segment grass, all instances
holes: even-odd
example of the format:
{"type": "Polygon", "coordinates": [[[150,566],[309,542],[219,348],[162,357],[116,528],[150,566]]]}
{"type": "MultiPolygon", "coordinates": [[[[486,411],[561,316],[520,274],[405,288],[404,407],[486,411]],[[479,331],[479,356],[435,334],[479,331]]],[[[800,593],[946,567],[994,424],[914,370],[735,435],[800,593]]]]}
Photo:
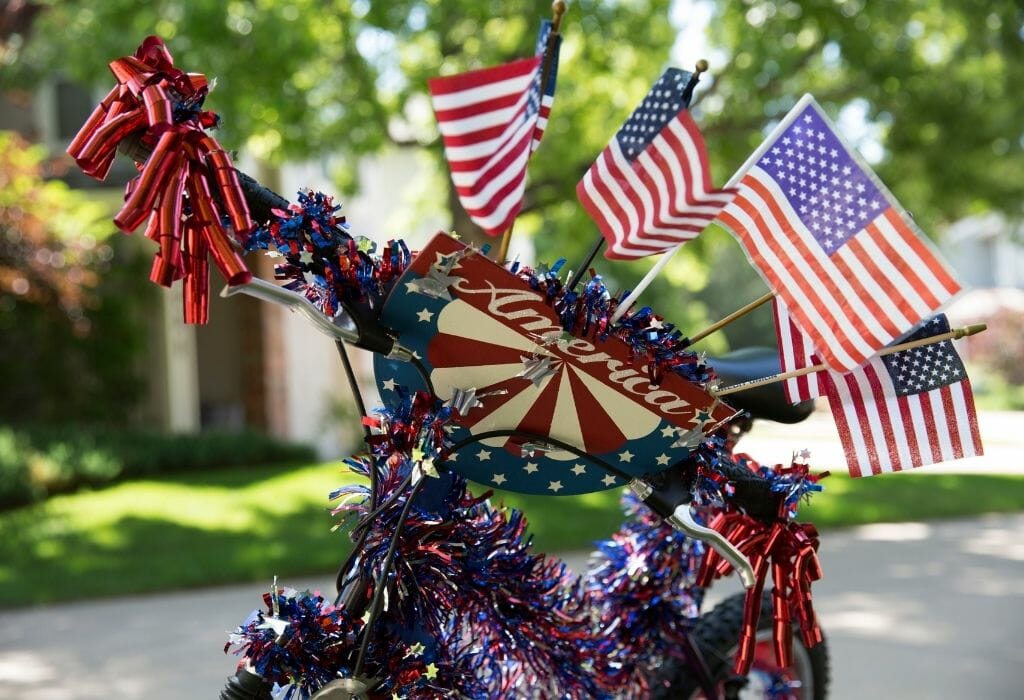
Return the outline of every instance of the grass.
{"type": "MultiPolygon", "coordinates": [[[[171,476],[123,483],[100,490],[57,497],[40,504],[0,514],[0,608],[234,582],[325,573],[338,565],[350,548],[346,534],[330,531],[332,521],[326,510],[326,493],[349,477],[334,463],[308,466],[284,465],[171,476]]],[[[826,490],[801,512],[823,529],[882,521],[906,521],[1024,510],[1024,477],[947,474],[933,475],[923,472],[856,480],[837,475],[825,480],[826,490]]],[[[589,548],[593,541],[611,534],[621,520],[615,491],[582,496],[555,498],[499,493],[497,498],[527,513],[538,551],[563,551],[589,548]]]]}

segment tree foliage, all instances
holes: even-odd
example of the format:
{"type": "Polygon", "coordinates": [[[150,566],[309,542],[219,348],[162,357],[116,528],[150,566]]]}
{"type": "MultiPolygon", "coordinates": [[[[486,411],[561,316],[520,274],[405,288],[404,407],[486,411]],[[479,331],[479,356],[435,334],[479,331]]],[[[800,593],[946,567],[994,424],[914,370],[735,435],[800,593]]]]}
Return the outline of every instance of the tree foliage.
{"type": "Polygon", "coordinates": [[[0,346],[0,422],[64,419],[114,421],[126,416],[131,399],[139,393],[139,382],[133,362],[141,340],[138,313],[131,310],[144,272],[127,254],[103,240],[113,228],[102,220],[109,212],[56,180],[44,180],[47,165],[41,148],[29,146],[8,132],[0,132],[0,334],[4,342],[0,346]]]}
{"type": "MultiPolygon", "coordinates": [[[[700,93],[696,112],[706,134],[719,183],[735,170],[776,120],[808,90],[858,139],[884,179],[929,235],[957,217],[994,208],[1020,216],[1020,184],[1024,179],[1024,11],[1016,0],[915,0],[869,3],[864,0],[747,0],[725,3],[679,0],[675,15],[687,22],[687,9],[712,9],[708,35],[714,80],[700,93]]],[[[103,67],[110,58],[130,53],[145,34],[164,36],[180,66],[219,78],[207,105],[225,116],[223,142],[273,161],[331,153],[354,159],[389,148],[424,147],[434,154],[439,171],[445,167],[425,92],[426,79],[529,54],[540,18],[551,15],[548,0],[396,0],[372,3],[367,0],[50,0],[13,64],[22,80],[55,67],[93,83],[110,84],[103,67]]],[[[540,259],[580,258],[597,233],[575,201],[574,184],[668,61],[677,30],[668,22],[671,0],[577,1],[566,15],[558,95],[547,135],[530,168],[530,184],[517,235],[534,234],[540,259]]],[[[757,295],[760,283],[726,235],[714,229],[687,246],[649,297],[660,311],[687,326],[706,316],[724,313],[757,295]],[[670,284],[690,290],[688,304],[671,304],[670,284]]],[[[615,288],[630,287],[647,262],[601,266],[615,288]]],[[[450,191],[438,194],[460,231],[469,228],[450,191]]],[[[764,334],[769,323],[762,315],[749,332],[735,325],[733,336],[764,334]]],[[[343,178],[340,195],[351,194],[355,182],[343,178]]]]}

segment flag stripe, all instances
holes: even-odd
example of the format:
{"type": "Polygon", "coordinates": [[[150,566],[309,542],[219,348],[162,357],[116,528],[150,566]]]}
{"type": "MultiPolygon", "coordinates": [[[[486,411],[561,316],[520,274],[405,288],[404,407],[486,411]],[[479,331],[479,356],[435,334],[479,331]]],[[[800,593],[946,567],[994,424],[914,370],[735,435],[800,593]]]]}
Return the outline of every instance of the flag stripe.
{"type": "Polygon", "coordinates": [[[915,419],[910,409],[906,396],[899,396],[896,401],[901,419],[906,440],[910,453],[910,464],[914,465],[927,463],[923,460],[920,446],[920,441],[921,437],[915,423],[915,419]]]}
{"type": "MultiPolygon", "coordinates": [[[[774,317],[777,341],[780,354],[780,369],[783,373],[806,368],[821,363],[814,353],[814,349],[805,340],[804,336],[796,326],[791,318],[785,304],[776,296],[773,300],[774,317]]],[[[783,389],[787,399],[791,404],[816,398],[824,393],[822,371],[784,380],[783,389]]]]}
{"type": "Polygon", "coordinates": [[[474,103],[486,102],[500,95],[524,91],[532,79],[532,75],[540,63],[540,58],[535,56],[510,62],[499,66],[482,68],[455,75],[430,79],[428,83],[433,102],[441,109],[452,109],[474,103]]]}
{"type": "MultiPolygon", "coordinates": [[[[942,404],[942,410],[946,416],[956,416],[956,410],[953,404],[953,398],[950,386],[944,386],[939,393],[942,404]]],[[[965,454],[958,430],[943,431],[948,436],[950,443],[951,453],[955,459],[963,458],[965,454]]]]}
{"type": "Polygon", "coordinates": [[[970,438],[971,449],[974,455],[983,455],[983,448],[973,398],[973,394],[969,379],[965,379],[959,386],[959,390],[962,396],[957,403],[957,411],[958,423],[963,431],[965,429],[970,438]]]}

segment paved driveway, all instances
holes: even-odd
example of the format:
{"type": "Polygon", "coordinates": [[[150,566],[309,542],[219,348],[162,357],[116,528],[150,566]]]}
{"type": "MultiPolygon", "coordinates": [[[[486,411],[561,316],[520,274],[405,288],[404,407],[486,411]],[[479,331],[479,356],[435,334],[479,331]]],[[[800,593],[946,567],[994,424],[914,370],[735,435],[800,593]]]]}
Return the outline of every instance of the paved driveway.
{"type": "MultiPolygon", "coordinates": [[[[930,524],[877,525],[825,534],[821,553],[826,577],[815,589],[817,607],[831,645],[833,661],[833,698],[949,698],[1020,699],[1024,674],[1024,514],[930,524]]],[[[258,602],[266,583],[0,613],[0,697],[10,700],[52,700],[121,699],[172,700],[214,698],[234,663],[219,653],[226,635],[258,602]]],[[[329,587],[330,575],[320,579],[286,582],[301,587],[329,587]]],[[[583,556],[567,557],[574,567],[582,566],[583,556]]]]}

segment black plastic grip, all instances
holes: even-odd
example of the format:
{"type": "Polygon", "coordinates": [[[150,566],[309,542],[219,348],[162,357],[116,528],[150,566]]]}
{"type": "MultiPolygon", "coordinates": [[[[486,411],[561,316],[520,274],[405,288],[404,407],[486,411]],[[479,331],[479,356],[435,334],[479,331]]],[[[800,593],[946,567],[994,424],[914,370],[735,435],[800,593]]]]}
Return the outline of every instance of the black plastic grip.
{"type": "Polygon", "coordinates": [[[273,216],[272,209],[287,210],[290,203],[287,199],[259,183],[258,181],[236,168],[239,182],[249,209],[251,218],[256,222],[265,222],[273,216]]]}
{"type": "Polygon", "coordinates": [[[718,466],[719,471],[728,479],[735,489],[734,494],[730,500],[753,518],[766,522],[776,520],[779,516],[779,511],[782,495],[771,491],[771,482],[767,479],[741,465],[723,461],[718,466]]]}
{"type": "Polygon", "coordinates": [[[228,678],[226,685],[219,695],[219,700],[272,700],[270,685],[259,676],[243,668],[239,668],[235,675],[228,678]]]}

